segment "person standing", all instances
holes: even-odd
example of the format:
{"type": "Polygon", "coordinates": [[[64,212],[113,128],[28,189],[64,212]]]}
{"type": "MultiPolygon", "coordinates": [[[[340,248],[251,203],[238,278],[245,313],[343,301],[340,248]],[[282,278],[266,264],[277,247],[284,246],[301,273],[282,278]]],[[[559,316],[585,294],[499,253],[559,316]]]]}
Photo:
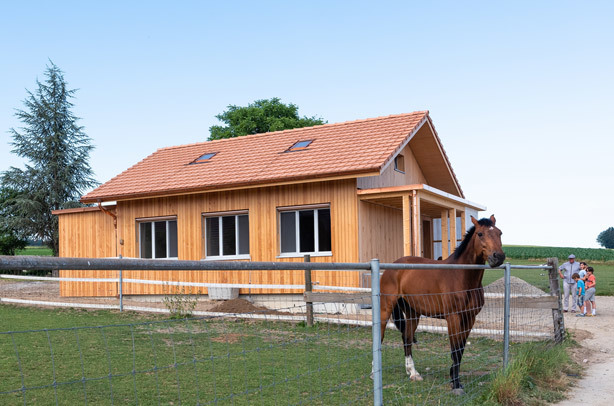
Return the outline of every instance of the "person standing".
{"type": "Polygon", "coordinates": [[[587,267],[586,288],[586,294],[585,298],[587,307],[588,307],[590,303],[591,310],[587,315],[590,316],[596,316],[595,291],[596,284],[596,280],[594,275],[594,271],[593,267],[587,267]]]}
{"type": "Polygon", "coordinates": [[[571,312],[575,314],[577,303],[577,288],[576,281],[573,280],[572,275],[580,272],[580,266],[575,260],[575,255],[571,254],[568,258],[568,261],[561,265],[558,270],[561,279],[563,279],[563,311],[567,312],[569,308],[569,296],[572,295],[572,305],[571,312]]]}

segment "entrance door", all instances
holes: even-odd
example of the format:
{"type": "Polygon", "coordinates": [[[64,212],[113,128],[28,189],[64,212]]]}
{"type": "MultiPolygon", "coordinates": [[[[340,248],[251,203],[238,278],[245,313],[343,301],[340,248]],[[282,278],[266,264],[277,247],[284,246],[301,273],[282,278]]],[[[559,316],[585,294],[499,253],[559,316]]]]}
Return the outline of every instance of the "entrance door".
{"type": "Polygon", "coordinates": [[[432,225],[430,220],[422,220],[422,256],[426,258],[433,258],[433,250],[432,229],[432,225]]]}

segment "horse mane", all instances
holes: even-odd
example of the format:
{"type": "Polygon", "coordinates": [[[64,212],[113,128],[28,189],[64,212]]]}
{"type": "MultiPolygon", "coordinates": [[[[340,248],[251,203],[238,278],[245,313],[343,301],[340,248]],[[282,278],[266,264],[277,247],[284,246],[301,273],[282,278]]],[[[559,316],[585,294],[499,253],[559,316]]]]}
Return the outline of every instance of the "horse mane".
{"type": "MultiPolygon", "coordinates": [[[[456,248],[453,254],[454,259],[459,259],[463,253],[467,248],[475,231],[475,226],[472,226],[468,231],[460,245],[456,248]]],[[[478,224],[485,226],[494,226],[491,220],[487,218],[483,218],[478,221],[478,224]]]]}

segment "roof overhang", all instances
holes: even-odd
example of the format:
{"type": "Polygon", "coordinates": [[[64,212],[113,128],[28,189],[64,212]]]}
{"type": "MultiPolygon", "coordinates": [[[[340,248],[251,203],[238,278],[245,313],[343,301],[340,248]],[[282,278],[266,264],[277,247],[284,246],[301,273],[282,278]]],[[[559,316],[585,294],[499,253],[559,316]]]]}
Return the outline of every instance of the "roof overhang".
{"type": "Polygon", "coordinates": [[[357,192],[360,200],[398,209],[403,209],[402,197],[416,193],[421,202],[421,213],[433,217],[439,217],[442,209],[455,209],[458,211],[464,211],[468,209],[479,211],[486,211],[486,206],[476,203],[424,184],[409,185],[360,190],[357,192]]]}

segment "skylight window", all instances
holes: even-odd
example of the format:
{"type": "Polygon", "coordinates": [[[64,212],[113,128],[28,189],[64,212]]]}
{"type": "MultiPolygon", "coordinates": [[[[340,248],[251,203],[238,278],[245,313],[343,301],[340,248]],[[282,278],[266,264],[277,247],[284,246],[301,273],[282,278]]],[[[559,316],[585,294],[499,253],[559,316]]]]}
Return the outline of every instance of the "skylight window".
{"type": "Polygon", "coordinates": [[[192,162],[195,163],[200,163],[209,161],[212,157],[216,155],[218,153],[206,153],[201,156],[194,161],[192,162]]]}
{"type": "Polygon", "coordinates": [[[287,151],[294,151],[306,149],[312,142],[314,140],[306,140],[304,141],[299,141],[297,142],[288,149],[287,151]]]}

